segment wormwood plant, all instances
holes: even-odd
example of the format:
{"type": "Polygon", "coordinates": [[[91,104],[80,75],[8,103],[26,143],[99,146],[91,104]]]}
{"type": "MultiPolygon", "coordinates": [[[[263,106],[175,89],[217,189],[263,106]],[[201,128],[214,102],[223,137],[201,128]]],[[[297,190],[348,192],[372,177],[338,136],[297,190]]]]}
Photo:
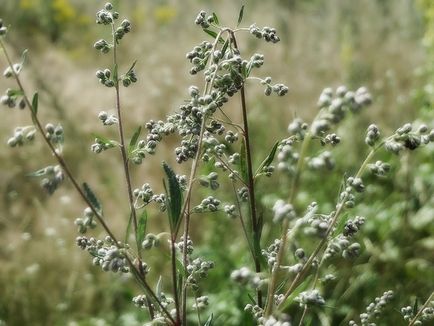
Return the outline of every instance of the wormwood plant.
{"type": "MultiPolygon", "coordinates": [[[[305,170],[333,170],[335,162],[331,149],[342,142],[336,127],[350,114],[356,114],[371,104],[371,96],[365,87],[352,91],[343,86],[333,90],[327,87],[319,97],[317,116],[309,124],[296,117],[288,126],[289,137],[277,141],[258,166],[252,148],[246,87],[253,81],[263,86],[265,95],[286,95],[288,89],[285,85],[273,82],[271,77],[260,78],[253,75],[264,63],[264,56],[256,53],[245,57],[238,44],[238,33],[248,33],[269,43],[276,43],[280,41],[274,28],[257,26],[241,27],[243,12],[241,8],[236,28],[221,25],[216,14],[199,13],[195,21],[211,39],[194,47],[186,56],[191,65],[190,74],[203,74],[203,86],[189,86],[187,100],[165,120],[144,122],[128,138],[123,121],[121,90],[136,83],[135,61],[125,72],[119,66],[120,47],[132,27],[127,19],[122,20],[111,4],[107,3],[96,15],[96,22],[111,32],[111,40],[100,39],[94,45],[95,49],[112,58],[112,66],[96,71],[98,81],[115,94],[115,114],[100,112],[98,117],[103,126],[119,130],[117,140],[96,135],[90,150],[103,156],[107,150],[119,152],[129,210],[123,234],[111,228],[112,217],[104,213],[102,203],[87,183],[80,183],[72,173],[63,155],[65,133],[60,123],[43,123],[38,116],[38,92],[30,97],[23,86],[20,74],[25,64],[27,51],[23,52],[22,60],[15,64],[4,43],[8,29],[0,20],[0,45],[7,63],[3,76],[15,80],[16,88],[7,89],[0,102],[11,108],[28,109],[33,125],[17,127],[7,142],[10,147],[19,147],[32,143],[38,135],[51,151],[54,163],[35,172],[33,176],[41,178],[41,186],[51,195],[67,177],[85,204],[83,215],[74,221],[80,235],[76,239],[77,246],[91,255],[93,264],[105,271],[129,274],[140,287],[140,292],[132,300],[137,307],[147,311],[150,325],[225,325],[224,316],[213,314],[215,304],[205,293],[207,278],[221,262],[196,254],[191,233],[197,215],[207,216],[220,212],[239,222],[251,262],[234,270],[227,280],[245,291],[245,309],[258,325],[300,325],[315,321],[316,312],[326,306],[327,298],[322,293],[323,286],[335,278],[333,267],[339,257],[351,261],[359,255],[362,249],[357,236],[367,217],[353,215],[352,210],[361,200],[366,189],[365,176],[370,173],[382,179],[390,170],[389,163],[374,159],[377,153],[384,150],[395,154],[416,149],[434,141],[434,132],[425,125],[414,126],[408,123],[399,128],[391,136],[383,136],[375,124],[368,126],[365,138],[368,151],[365,159],[355,171],[349,171],[344,175],[331,211],[322,212],[314,197],[308,207],[299,207],[297,201],[305,170]],[[150,184],[132,179],[130,170],[145,162],[147,157],[154,154],[166,136],[177,135],[180,141],[174,152],[177,163],[188,165],[189,175],[180,175],[164,161],[162,167],[165,174],[164,194],[155,193],[150,184]],[[287,189],[286,198],[277,199],[271,209],[259,202],[257,193],[264,185],[263,178],[269,177],[278,172],[287,189]],[[161,276],[156,284],[150,284],[149,274],[156,272],[147,262],[149,250],[170,251],[169,270],[161,276]],[[147,224],[151,204],[167,215],[167,232],[156,235],[148,231],[147,224]],[[241,122],[235,121],[226,110],[226,103],[239,96],[241,122]],[[95,228],[103,229],[107,237],[99,239],[91,235],[95,228]],[[272,165],[276,157],[277,166],[272,165]]],[[[351,325],[374,325],[393,297],[393,291],[387,291],[372,302],[360,316],[346,321],[351,325]]],[[[422,306],[404,306],[401,312],[408,325],[417,325],[434,318],[433,297],[432,293],[422,306]]]]}

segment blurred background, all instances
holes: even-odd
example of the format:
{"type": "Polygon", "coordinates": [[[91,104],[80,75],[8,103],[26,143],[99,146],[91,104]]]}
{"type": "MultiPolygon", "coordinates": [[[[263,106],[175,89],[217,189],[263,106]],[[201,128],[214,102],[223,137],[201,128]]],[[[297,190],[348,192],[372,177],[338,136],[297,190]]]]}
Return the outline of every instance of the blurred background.
{"type": "MultiPolygon", "coordinates": [[[[257,72],[289,85],[290,91],[285,98],[264,97],[262,87],[252,83],[247,90],[252,128],[255,160],[259,163],[275,141],[286,137],[287,124],[295,117],[310,118],[315,114],[317,99],[323,88],[345,85],[353,89],[366,85],[373,94],[374,104],[359,116],[347,120],[342,128],[342,146],[336,150],[336,157],[344,157],[326,183],[322,177],[308,176],[298,204],[302,208],[313,199],[331,208],[343,173],[358,164],[365,154],[363,142],[366,127],[374,121],[387,135],[405,122],[417,119],[433,124],[434,76],[434,2],[429,0],[272,0],[267,1],[131,0],[112,2],[122,16],[130,19],[133,29],[122,44],[120,58],[122,68],[128,68],[137,58],[138,83],[122,92],[122,100],[129,137],[139,125],[151,119],[162,119],[184,102],[189,84],[201,85],[200,78],[190,76],[185,54],[208,36],[193,24],[198,11],[216,12],[223,24],[235,25],[241,5],[245,4],[244,25],[274,26],[282,41],[274,46],[249,37],[242,38],[242,51],[248,53],[259,52],[265,54],[265,65],[257,72]]],[[[85,209],[68,182],[51,197],[42,191],[37,180],[25,175],[54,162],[40,140],[28,148],[10,148],[5,145],[15,127],[32,123],[25,112],[1,107],[0,113],[0,203],[0,319],[6,325],[140,325],[144,315],[129,302],[139,292],[130,279],[106,273],[91,265],[91,259],[75,246],[76,228],[72,223],[85,209]]],[[[8,38],[9,49],[17,61],[24,49],[28,49],[28,63],[23,72],[26,89],[31,93],[38,89],[40,96],[40,115],[43,122],[62,123],[66,134],[65,156],[78,179],[88,181],[102,200],[115,229],[124,229],[128,215],[119,156],[107,152],[97,156],[89,151],[95,133],[116,137],[116,130],[103,128],[96,117],[102,109],[114,114],[113,91],[98,85],[95,70],[107,67],[110,61],[93,49],[94,41],[107,36],[107,29],[95,23],[94,15],[105,1],[67,0],[1,0],[0,17],[11,26],[8,38]]],[[[331,298],[330,306],[316,313],[313,323],[335,325],[344,324],[363,310],[370,300],[391,288],[397,292],[397,301],[412,305],[418,296],[422,301],[434,287],[434,150],[432,146],[414,155],[405,155],[399,158],[384,155],[383,160],[392,159],[393,177],[374,184],[366,195],[366,205],[360,205],[354,213],[368,217],[363,242],[364,252],[352,268],[345,261],[338,282],[325,289],[325,296],[331,298]]],[[[222,315],[221,325],[248,325],[252,323],[240,308],[249,300],[228,281],[230,271],[248,261],[241,234],[239,245],[225,229],[229,222],[224,216],[214,216],[207,220],[199,220],[194,229],[198,252],[220,263],[210,277],[212,286],[204,290],[210,295],[213,312],[222,315]]],[[[161,191],[161,158],[173,162],[173,141],[133,171],[135,188],[149,181],[156,191],[161,191]]],[[[159,252],[149,255],[149,263],[155,268],[154,279],[166,268],[159,252]]],[[[151,221],[154,233],[165,228],[166,220],[155,211],[151,221]]],[[[258,193],[264,207],[284,189],[258,193]]],[[[388,312],[390,323],[400,321],[399,304],[388,312]]],[[[2,78],[0,84],[1,92],[14,85],[2,78]]],[[[239,103],[235,98],[226,109],[235,111],[239,103]]],[[[0,68],[6,67],[5,59],[0,57],[0,68]]]]}

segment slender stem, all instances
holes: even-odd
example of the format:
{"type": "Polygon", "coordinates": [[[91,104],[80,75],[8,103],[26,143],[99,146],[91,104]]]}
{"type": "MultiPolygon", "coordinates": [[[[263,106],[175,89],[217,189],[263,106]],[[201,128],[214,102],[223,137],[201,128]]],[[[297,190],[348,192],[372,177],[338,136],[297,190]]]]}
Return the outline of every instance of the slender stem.
{"type": "MultiPolygon", "coordinates": [[[[311,266],[313,261],[317,256],[322,249],[326,245],[328,238],[332,232],[337,221],[344,209],[344,203],[348,196],[343,197],[337,205],[337,209],[333,216],[333,218],[329,225],[325,235],[303,266],[302,270],[297,274],[290,286],[286,292],[283,299],[277,308],[281,307],[286,300],[297,287],[299,285],[299,281],[302,280],[309,270],[311,266]]],[[[383,142],[371,150],[357,172],[355,178],[359,178],[363,173],[368,164],[376,152],[382,145],[385,142],[383,142]]]]}
{"type": "MultiPolygon", "coordinates": [[[[281,235],[278,253],[276,259],[275,267],[272,269],[272,273],[268,289],[267,306],[266,304],[265,315],[267,316],[271,315],[274,307],[274,302],[273,298],[276,286],[279,268],[282,262],[288,239],[288,234],[289,220],[285,219],[282,226],[282,233],[281,235]]],[[[294,201],[299,185],[301,173],[304,167],[304,159],[306,155],[309,145],[312,139],[312,135],[308,132],[304,137],[300,153],[296,168],[295,174],[293,179],[288,200],[290,204],[294,201]]]]}
{"type": "Polygon", "coordinates": [[[198,321],[198,325],[201,326],[202,324],[200,315],[200,311],[198,305],[198,299],[196,294],[195,298],[196,308],[198,321]]]}
{"type": "MultiPolygon", "coordinates": [[[[80,197],[92,211],[100,224],[116,246],[121,249],[119,242],[106,223],[102,215],[93,205],[89,200],[73,175],[68,165],[64,159],[59,153],[49,139],[46,137],[44,129],[37,115],[34,111],[32,104],[29,99],[20,79],[18,75],[13,68],[13,65],[6,48],[1,39],[0,40],[0,45],[3,51],[9,67],[12,69],[14,78],[21,92],[27,107],[29,109],[35,125],[51,152],[65,173],[80,197]]],[[[152,291],[144,278],[140,276],[140,273],[127,255],[126,257],[131,270],[136,279],[146,290],[157,303],[165,314],[174,322],[170,314],[162,305],[160,301],[152,291]]]]}
{"type": "Polygon", "coordinates": [[[307,314],[308,308],[309,307],[305,304],[303,312],[299,322],[298,326],[302,326],[305,318],[307,314]]]}
{"type": "Polygon", "coordinates": [[[427,307],[428,307],[432,300],[434,300],[434,292],[432,292],[430,296],[428,298],[424,304],[419,310],[412,320],[410,322],[408,326],[413,326],[416,322],[420,316],[423,312],[423,310],[427,307]]]}
{"type": "Polygon", "coordinates": [[[176,312],[176,319],[177,325],[181,325],[181,321],[180,308],[178,290],[177,274],[176,263],[176,248],[175,246],[176,238],[171,237],[171,253],[172,273],[173,289],[174,293],[174,297],[176,312]]]}
{"type": "Polygon", "coordinates": [[[252,255],[253,260],[255,256],[253,247],[250,240],[248,235],[247,230],[242,213],[241,207],[236,190],[234,182],[232,182],[232,186],[238,210],[238,213],[241,225],[247,242],[249,247],[249,249],[252,255]]]}
{"type": "MultiPolygon", "coordinates": [[[[117,40],[115,34],[115,29],[114,24],[112,24],[113,46],[113,52],[114,76],[117,78],[114,80],[116,96],[116,108],[118,119],[118,130],[120,142],[120,148],[127,190],[128,195],[129,207],[133,222],[134,232],[136,238],[137,236],[137,232],[138,226],[136,210],[134,206],[134,199],[132,190],[131,179],[129,168],[129,159],[126,150],[123,121],[120,99],[120,89],[118,72],[117,55],[117,40]]],[[[139,261],[141,261],[141,255],[140,244],[136,241],[138,256],[139,261]]],[[[139,268],[142,274],[144,274],[142,268],[140,263],[139,268]]]]}
{"type": "MultiPolygon", "coordinates": [[[[248,179],[247,182],[247,186],[249,193],[249,199],[251,219],[253,237],[254,255],[254,263],[256,274],[261,272],[260,258],[257,253],[260,252],[260,226],[258,220],[255,193],[255,184],[252,157],[252,153],[248,121],[246,98],[245,88],[242,84],[240,91],[241,105],[242,113],[245,144],[246,148],[247,168],[248,179]]],[[[263,307],[262,292],[261,290],[257,290],[257,302],[258,306],[263,307]]],[[[234,31],[229,31],[235,49],[239,51],[234,31]]]]}
{"type": "MultiPolygon", "coordinates": [[[[202,119],[198,141],[198,148],[192,163],[192,166],[185,198],[181,212],[181,217],[184,217],[184,221],[183,244],[184,249],[183,254],[183,263],[185,271],[186,271],[188,259],[187,245],[188,241],[190,220],[190,209],[191,195],[194,181],[198,167],[199,162],[202,148],[203,138],[205,130],[207,120],[207,116],[203,113],[202,119]]],[[[186,325],[186,310],[187,292],[187,288],[184,281],[182,288],[182,315],[183,325],[186,325]]],[[[212,88],[217,73],[217,69],[212,77],[211,81],[205,84],[204,95],[208,93],[212,88]]],[[[225,31],[221,30],[218,34],[213,45],[211,52],[211,56],[212,56],[218,44],[218,42],[221,36],[225,31]]],[[[174,236],[176,240],[177,234],[177,229],[174,236]]]]}

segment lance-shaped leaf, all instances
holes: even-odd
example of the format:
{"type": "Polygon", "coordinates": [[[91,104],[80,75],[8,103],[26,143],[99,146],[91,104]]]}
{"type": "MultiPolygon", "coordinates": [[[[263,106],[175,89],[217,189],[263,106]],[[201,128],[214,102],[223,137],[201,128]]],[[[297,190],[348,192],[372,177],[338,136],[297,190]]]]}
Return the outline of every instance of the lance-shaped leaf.
{"type": "Polygon", "coordinates": [[[38,93],[36,92],[33,96],[32,100],[32,104],[31,108],[30,108],[32,112],[31,113],[32,120],[35,125],[36,123],[36,121],[38,109],[38,93]]]}
{"type": "Polygon", "coordinates": [[[268,155],[263,161],[258,168],[255,174],[256,177],[264,168],[270,166],[274,159],[277,149],[279,142],[276,142],[268,155]]]}
{"type": "Polygon", "coordinates": [[[167,183],[165,182],[167,197],[168,207],[169,221],[172,234],[173,234],[177,231],[181,217],[182,195],[181,188],[175,173],[167,164],[168,163],[163,162],[163,168],[165,172],[167,179],[167,183]]]}
{"type": "Polygon", "coordinates": [[[214,318],[212,313],[208,318],[204,325],[202,326],[212,326],[213,324],[213,320],[214,318]]]}
{"type": "Polygon", "coordinates": [[[102,206],[100,202],[97,198],[96,196],[87,183],[83,183],[83,187],[84,193],[87,199],[92,206],[97,212],[101,214],[102,212],[102,206]]]}
{"type": "Polygon", "coordinates": [[[141,245],[145,237],[147,225],[148,216],[147,215],[147,211],[145,210],[144,209],[138,220],[138,222],[136,236],[137,247],[141,249],[141,245]]]}
{"type": "Polygon", "coordinates": [[[128,148],[128,153],[131,154],[131,153],[134,149],[135,148],[139,137],[141,132],[142,128],[143,127],[139,126],[134,133],[130,141],[128,148]]]}
{"type": "Polygon", "coordinates": [[[237,24],[238,27],[242,21],[244,13],[244,7],[245,7],[243,4],[242,6],[239,13],[237,24]]]}

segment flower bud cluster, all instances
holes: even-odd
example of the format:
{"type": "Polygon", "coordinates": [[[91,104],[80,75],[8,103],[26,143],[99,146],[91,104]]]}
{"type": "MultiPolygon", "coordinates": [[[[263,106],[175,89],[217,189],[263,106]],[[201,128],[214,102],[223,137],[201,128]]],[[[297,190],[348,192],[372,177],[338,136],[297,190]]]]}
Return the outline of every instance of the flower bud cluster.
{"type": "Polygon", "coordinates": [[[259,326],[290,326],[292,325],[290,320],[289,317],[290,316],[285,315],[283,316],[279,317],[284,319],[276,319],[276,317],[272,316],[267,317],[269,318],[265,318],[263,317],[258,319],[259,326]]]}
{"type": "Polygon", "coordinates": [[[126,19],[124,19],[119,27],[117,27],[114,34],[117,41],[122,39],[123,38],[125,34],[129,33],[131,30],[131,23],[126,19]]]}
{"type": "Polygon", "coordinates": [[[327,231],[332,218],[333,212],[329,215],[321,214],[313,214],[308,218],[307,219],[307,225],[304,229],[305,234],[310,235],[314,235],[320,238],[323,238],[327,235],[327,231]]]}
{"type": "Polygon", "coordinates": [[[146,183],[140,188],[136,188],[133,192],[133,196],[136,198],[135,203],[135,208],[138,209],[142,208],[146,206],[152,202],[154,202],[160,205],[160,211],[164,211],[166,207],[166,195],[164,194],[155,194],[148,183],[146,183]]]}
{"type": "Polygon", "coordinates": [[[238,141],[238,137],[239,137],[238,133],[234,133],[232,130],[228,130],[226,133],[225,137],[225,141],[232,144],[238,141]]]}
{"type": "MultiPolygon", "coordinates": [[[[303,140],[307,129],[308,129],[308,124],[304,122],[301,118],[295,118],[288,126],[287,131],[288,129],[288,133],[292,136],[296,136],[297,140],[303,140]]],[[[292,143],[291,143],[287,145],[292,145],[292,143]]]]}
{"type": "MultiPolygon", "coordinates": [[[[365,313],[360,314],[361,326],[374,326],[377,324],[373,321],[378,318],[381,314],[386,305],[391,301],[394,295],[393,291],[387,291],[380,297],[376,297],[373,302],[368,305],[365,313]]],[[[349,325],[354,326],[358,325],[353,321],[349,321],[349,325]]]]}
{"type": "MultiPolygon", "coordinates": [[[[194,249],[193,245],[193,241],[191,240],[189,236],[187,238],[187,254],[190,255],[193,253],[194,249]]],[[[185,237],[181,236],[180,240],[177,244],[176,242],[176,248],[182,253],[184,253],[184,238],[185,237]]]]}
{"type": "Polygon", "coordinates": [[[54,144],[63,144],[64,140],[64,132],[63,127],[59,124],[55,126],[49,122],[45,127],[46,134],[46,138],[52,142],[54,144]]]}
{"type": "Polygon", "coordinates": [[[11,147],[22,146],[33,141],[35,137],[36,133],[36,129],[32,126],[29,126],[25,127],[19,127],[15,128],[13,136],[8,139],[7,144],[7,145],[11,147]]]}
{"type": "Polygon", "coordinates": [[[105,54],[109,52],[112,47],[113,46],[106,41],[107,40],[101,39],[94,43],[94,48],[99,51],[100,51],[105,54]]]}
{"type": "Polygon", "coordinates": [[[0,103],[10,108],[15,108],[18,102],[18,106],[20,109],[24,109],[26,107],[26,103],[24,98],[19,98],[19,95],[22,93],[16,90],[8,89],[7,89],[4,95],[0,97],[0,103]]]}
{"type": "Polygon", "coordinates": [[[43,189],[45,189],[50,195],[54,193],[63,181],[65,177],[62,169],[59,164],[55,166],[48,166],[45,168],[35,173],[35,175],[40,176],[44,176],[40,183],[43,189]]]}
{"type": "Polygon", "coordinates": [[[205,69],[208,58],[211,54],[211,51],[213,47],[212,43],[205,41],[204,41],[199,45],[194,47],[191,51],[186,54],[186,58],[193,64],[193,66],[190,70],[190,74],[194,75],[201,71],[205,69]]]}
{"type": "Polygon", "coordinates": [[[17,63],[12,65],[12,66],[13,67],[9,66],[5,69],[3,74],[5,78],[10,78],[14,76],[15,75],[19,75],[22,69],[22,64],[17,63]]]}
{"type": "Polygon", "coordinates": [[[97,70],[96,75],[100,83],[107,87],[113,87],[115,84],[114,80],[111,79],[111,71],[108,69],[104,69],[106,70],[97,70]]]}
{"type": "Polygon", "coordinates": [[[95,138],[95,143],[91,145],[91,151],[97,154],[109,149],[115,147],[115,142],[113,141],[107,141],[102,139],[98,137],[95,138]]]}
{"type": "Polygon", "coordinates": [[[99,121],[100,119],[103,124],[103,125],[110,126],[118,123],[118,119],[116,115],[114,114],[110,114],[110,115],[106,112],[105,111],[101,111],[98,115],[99,121]]]}
{"type": "Polygon", "coordinates": [[[277,257],[279,250],[281,241],[279,240],[281,239],[275,239],[273,243],[266,250],[262,248],[262,255],[266,257],[267,263],[271,270],[274,271],[279,266],[276,266],[277,261],[277,257]]]}
{"type": "Polygon", "coordinates": [[[294,208],[293,205],[292,205],[288,203],[283,200],[279,199],[275,203],[273,207],[274,216],[273,218],[273,222],[276,223],[280,223],[284,220],[286,219],[288,220],[292,220],[296,218],[296,213],[294,208]]]}
{"type": "Polygon", "coordinates": [[[352,237],[358,232],[365,222],[365,218],[360,216],[357,216],[353,219],[351,219],[346,222],[344,226],[343,235],[347,237],[352,237]]]}
{"type": "Polygon", "coordinates": [[[224,207],[224,211],[227,216],[231,218],[237,218],[238,216],[237,212],[236,211],[236,206],[232,204],[233,205],[227,204],[224,207]]]}
{"type": "Polygon", "coordinates": [[[114,11],[112,13],[113,7],[114,6],[110,3],[106,3],[104,7],[104,9],[102,9],[96,13],[96,22],[97,24],[101,24],[108,25],[114,23],[115,20],[119,18],[119,13],[114,11]]]}
{"type": "Polygon", "coordinates": [[[340,235],[329,242],[324,254],[324,259],[328,259],[342,253],[342,257],[346,259],[352,259],[358,257],[360,254],[361,247],[359,243],[355,242],[351,244],[349,237],[344,235],[340,235]]]}
{"type": "Polygon", "coordinates": [[[295,301],[299,302],[301,307],[308,306],[321,306],[325,304],[325,301],[317,289],[312,289],[314,290],[310,290],[302,292],[295,298],[295,301]]]}
{"type": "Polygon", "coordinates": [[[374,163],[376,164],[369,164],[368,167],[371,172],[375,175],[380,176],[384,176],[389,172],[391,167],[389,163],[387,163],[379,160],[374,163]]]}
{"type": "Polygon", "coordinates": [[[4,26],[4,23],[2,19],[0,19],[0,37],[5,36],[7,32],[7,28],[8,27],[4,26]]]}
{"type": "Polygon", "coordinates": [[[258,27],[254,24],[252,24],[249,28],[249,32],[253,35],[259,39],[263,39],[267,42],[269,42],[276,43],[280,41],[280,39],[277,35],[276,30],[275,28],[267,27],[267,26],[262,28],[262,29],[258,27]]]}
{"type": "Polygon", "coordinates": [[[241,202],[247,202],[249,198],[249,191],[247,187],[242,187],[237,190],[237,194],[241,202]]]}
{"type": "MultiPolygon", "coordinates": [[[[284,140],[278,145],[278,149],[277,160],[278,161],[277,168],[279,171],[283,171],[291,174],[294,173],[296,163],[297,163],[299,156],[298,152],[294,150],[293,146],[294,142],[293,138],[289,138],[284,140]]],[[[304,133],[303,136],[304,138],[304,133]]]]}
{"type": "Polygon", "coordinates": [[[247,267],[241,267],[240,269],[232,271],[231,276],[230,276],[232,280],[242,285],[248,285],[256,289],[258,289],[265,285],[266,281],[266,280],[262,279],[258,274],[252,271],[247,267]]]}
{"type": "Polygon", "coordinates": [[[217,199],[212,196],[208,196],[207,198],[203,199],[201,203],[194,208],[194,211],[197,212],[203,212],[207,211],[214,212],[218,210],[221,203],[220,200],[217,199]]]}
{"type": "Polygon", "coordinates": [[[138,79],[136,73],[134,69],[130,69],[123,77],[122,75],[122,82],[124,87],[128,87],[129,86],[133,83],[136,83],[138,79]]]}
{"type": "Polygon", "coordinates": [[[247,304],[244,309],[244,311],[250,312],[252,314],[253,318],[257,320],[259,323],[259,319],[263,318],[264,311],[263,310],[260,306],[257,305],[247,304]]]}
{"type": "Polygon", "coordinates": [[[202,176],[199,180],[200,184],[205,187],[209,187],[212,189],[210,190],[215,190],[219,188],[220,185],[218,181],[217,182],[218,177],[218,173],[216,172],[212,172],[206,176],[202,176]]]}
{"type": "Polygon", "coordinates": [[[413,131],[413,126],[409,123],[408,123],[397,129],[395,133],[391,138],[386,141],[385,145],[385,149],[395,154],[399,154],[403,149],[407,149],[414,150],[422,145],[426,145],[431,142],[434,142],[434,128],[430,132],[427,126],[423,125],[419,127],[416,131],[413,131]]]}
{"type": "Polygon", "coordinates": [[[94,229],[97,225],[97,224],[94,218],[95,217],[93,212],[91,208],[87,207],[84,211],[82,217],[76,219],[74,223],[74,224],[78,226],[78,232],[82,234],[85,234],[89,228],[94,229]]]}
{"type": "Polygon", "coordinates": [[[335,95],[333,94],[333,90],[329,88],[324,89],[321,94],[318,101],[318,107],[323,110],[319,118],[312,123],[311,129],[312,135],[320,136],[329,130],[332,124],[336,124],[343,120],[349,110],[355,114],[365,107],[370,105],[372,102],[371,96],[366,88],[362,87],[356,90],[356,92],[349,91],[345,86],[341,86],[336,89],[335,95]]]}
{"type": "MultiPolygon", "coordinates": [[[[434,307],[432,307],[428,306],[423,309],[422,312],[418,318],[414,323],[414,325],[421,325],[426,322],[433,320],[434,320],[434,307]]],[[[415,313],[412,306],[407,306],[402,308],[401,309],[401,314],[402,314],[405,321],[409,322],[414,319],[415,313]]]]}
{"type": "Polygon", "coordinates": [[[186,279],[187,286],[191,287],[193,291],[199,291],[198,281],[205,278],[208,276],[209,270],[214,268],[215,264],[211,261],[206,261],[201,258],[196,258],[188,264],[186,269],[188,274],[187,281],[186,279]]]}
{"type": "Polygon", "coordinates": [[[182,140],[181,142],[181,146],[175,148],[176,159],[177,163],[180,163],[188,161],[188,159],[193,159],[198,149],[198,140],[199,139],[195,138],[190,141],[186,139],[182,140]]]}
{"type": "Polygon", "coordinates": [[[207,14],[204,10],[200,11],[195,20],[195,24],[198,25],[199,25],[204,29],[208,28],[214,21],[214,20],[213,16],[209,15],[207,18],[207,14]]]}
{"type": "Polygon", "coordinates": [[[375,124],[372,124],[368,126],[365,142],[367,145],[372,147],[373,146],[377,143],[380,138],[380,134],[381,136],[379,129],[375,124]]]}
{"type": "Polygon", "coordinates": [[[146,142],[139,141],[138,146],[139,148],[144,150],[150,154],[154,154],[156,150],[158,143],[162,140],[163,136],[167,136],[174,133],[176,129],[174,121],[169,116],[169,121],[165,122],[161,120],[157,121],[151,120],[147,122],[145,126],[148,130],[148,134],[146,138],[146,142]]]}
{"type": "Polygon", "coordinates": [[[197,298],[196,299],[196,300],[192,307],[195,310],[201,310],[205,308],[209,305],[209,297],[207,296],[201,296],[197,298]]]}
{"type": "Polygon", "coordinates": [[[128,249],[128,245],[124,248],[118,248],[110,237],[106,237],[105,240],[97,240],[93,237],[87,238],[83,236],[76,237],[76,244],[83,250],[88,251],[90,255],[94,257],[93,260],[93,264],[96,266],[101,266],[103,271],[107,271],[127,273],[129,272],[128,262],[126,258],[126,249],[128,249]]]}
{"type": "Polygon", "coordinates": [[[334,169],[335,165],[335,161],[333,157],[331,152],[327,151],[321,152],[318,156],[310,158],[308,161],[308,167],[313,170],[327,170],[329,171],[334,169]]]}
{"type": "Polygon", "coordinates": [[[339,136],[334,133],[330,134],[328,134],[323,138],[321,140],[321,145],[322,145],[331,144],[329,145],[335,146],[340,143],[341,139],[339,136]]]}

